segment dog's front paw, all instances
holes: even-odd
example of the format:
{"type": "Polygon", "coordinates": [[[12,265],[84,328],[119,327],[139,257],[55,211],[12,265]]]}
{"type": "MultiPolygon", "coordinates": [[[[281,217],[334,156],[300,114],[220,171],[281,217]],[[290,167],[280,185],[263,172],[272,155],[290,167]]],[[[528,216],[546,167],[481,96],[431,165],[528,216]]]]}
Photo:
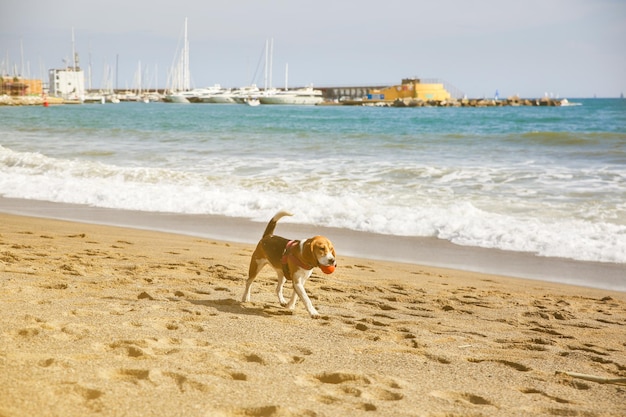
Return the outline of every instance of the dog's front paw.
{"type": "Polygon", "coordinates": [[[278,300],[280,305],[284,307],[287,306],[288,302],[287,301],[282,294],[279,294],[278,296],[278,300]]]}

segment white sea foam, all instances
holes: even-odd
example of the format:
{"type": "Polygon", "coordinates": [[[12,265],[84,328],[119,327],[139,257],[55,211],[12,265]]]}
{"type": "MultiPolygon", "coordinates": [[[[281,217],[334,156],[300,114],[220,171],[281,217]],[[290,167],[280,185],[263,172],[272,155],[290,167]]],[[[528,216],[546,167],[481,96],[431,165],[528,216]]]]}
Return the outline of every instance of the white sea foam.
{"type": "Polygon", "coordinates": [[[215,214],[266,221],[279,207],[297,213],[300,222],[386,234],[412,236],[432,236],[462,245],[494,248],[591,261],[626,263],[626,209],[624,201],[617,197],[613,203],[594,206],[592,200],[577,201],[577,195],[615,188],[620,196],[624,193],[624,173],[611,170],[588,172],[571,168],[537,169],[532,161],[516,166],[492,164],[488,167],[466,166],[433,166],[411,163],[371,161],[364,163],[338,158],[314,170],[293,159],[246,157],[205,157],[202,163],[186,169],[184,162],[168,162],[169,167],[120,166],[87,159],[64,159],[31,152],[19,152],[0,146],[0,191],[2,196],[144,211],[215,214]],[[550,196],[554,181],[565,183],[560,195],[550,196]]]}
{"type": "Polygon", "coordinates": [[[212,214],[249,218],[265,222],[277,209],[286,209],[298,214],[292,221],[394,235],[430,236],[465,245],[520,251],[585,260],[626,263],[626,120],[621,102],[590,101],[574,108],[384,109],[337,107],[302,108],[287,106],[249,108],[245,106],[173,106],[163,105],[69,106],[54,108],[0,108],[6,116],[0,128],[0,195],[132,210],[212,214]]]}

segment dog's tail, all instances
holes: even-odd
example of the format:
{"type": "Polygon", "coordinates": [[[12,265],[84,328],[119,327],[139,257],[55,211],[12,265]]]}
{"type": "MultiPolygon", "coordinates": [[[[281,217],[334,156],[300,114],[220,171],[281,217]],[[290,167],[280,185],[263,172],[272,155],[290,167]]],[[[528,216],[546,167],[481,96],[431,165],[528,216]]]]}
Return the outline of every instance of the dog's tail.
{"type": "Polygon", "coordinates": [[[270,220],[263,234],[263,237],[265,237],[273,234],[277,223],[280,218],[287,216],[292,216],[293,214],[289,212],[285,211],[280,211],[270,220]]]}

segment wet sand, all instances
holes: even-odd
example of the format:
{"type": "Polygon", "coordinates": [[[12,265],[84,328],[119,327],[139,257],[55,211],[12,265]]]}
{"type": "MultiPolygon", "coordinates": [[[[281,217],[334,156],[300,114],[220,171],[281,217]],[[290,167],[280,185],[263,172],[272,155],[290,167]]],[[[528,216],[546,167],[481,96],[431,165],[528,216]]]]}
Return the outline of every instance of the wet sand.
{"type": "MultiPolygon", "coordinates": [[[[292,217],[281,220],[280,230],[285,236],[304,237],[319,234],[330,235],[343,254],[361,258],[409,263],[538,280],[614,290],[626,292],[626,264],[575,261],[570,259],[541,257],[526,253],[460,246],[435,238],[389,236],[343,229],[297,224],[298,218],[297,213],[292,217]]],[[[268,219],[262,218],[253,220],[211,215],[144,212],[93,207],[82,205],[7,198],[0,197],[0,212],[16,214],[160,231],[240,243],[255,244],[268,219]]]]}
{"type": "MultiPolygon", "coordinates": [[[[265,269],[253,287],[251,303],[240,303],[253,245],[163,232],[0,214],[0,416],[327,416],[350,415],[439,416],[611,416],[626,415],[626,293],[405,263],[347,257],[338,245],[339,268],[330,276],[316,269],[306,288],[323,318],[312,320],[300,302],[292,312],[279,305],[274,294],[275,274],[265,269]]],[[[289,236],[295,225],[279,224],[277,232],[289,236]]],[[[259,223],[250,233],[259,236],[265,226],[259,223]]]]}

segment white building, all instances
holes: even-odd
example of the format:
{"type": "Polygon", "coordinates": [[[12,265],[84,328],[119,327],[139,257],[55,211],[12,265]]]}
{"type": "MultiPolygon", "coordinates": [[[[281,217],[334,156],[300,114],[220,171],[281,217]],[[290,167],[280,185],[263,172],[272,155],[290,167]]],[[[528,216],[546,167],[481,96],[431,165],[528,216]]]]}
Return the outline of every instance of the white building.
{"type": "Polygon", "coordinates": [[[70,100],[83,100],[85,95],[85,82],[83,70],[76,66],[72,67],[69,66],[64,69],[53,69],[49,70],[49,94],[52,96],[61,97],[70,100]]]}

